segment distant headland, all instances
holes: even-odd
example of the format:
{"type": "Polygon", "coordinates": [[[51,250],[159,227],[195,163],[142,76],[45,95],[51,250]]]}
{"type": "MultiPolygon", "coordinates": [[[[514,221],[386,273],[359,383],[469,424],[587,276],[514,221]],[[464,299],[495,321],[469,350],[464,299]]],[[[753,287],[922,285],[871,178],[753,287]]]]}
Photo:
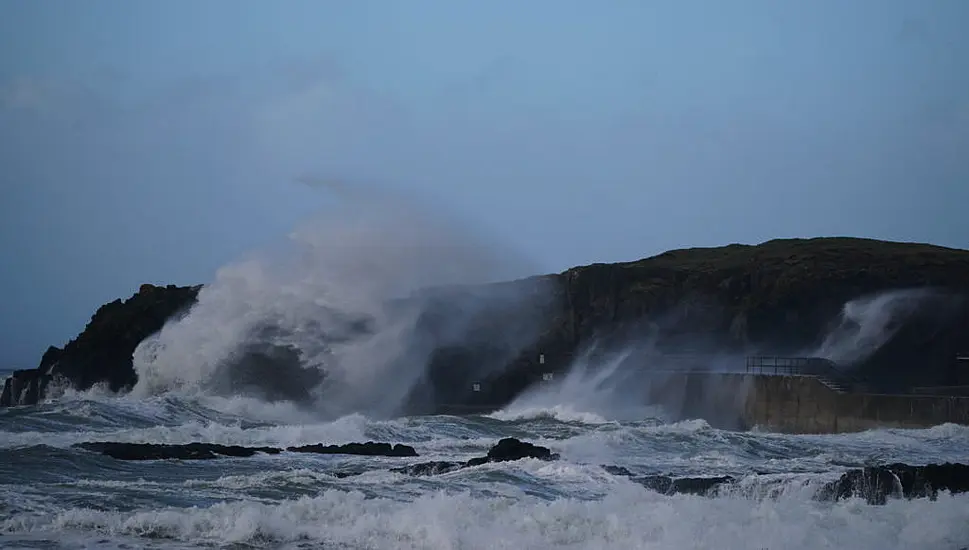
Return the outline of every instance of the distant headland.
{"type": "MultiPolygon", "coordinates": [[[[464,342],[449,341],[430,353],[426,371],[411,403],[508,402],[547,371],[562,372],[575,355],[593,343],[611,346],[648,342],[653,353],[678,353],[826,355],[883,392],[906,392],[915,387],[969,384],[952,361],[969,346],[969,251],[929,245],[854,238],[775,239],[761,244],[675,250],[633,262],[580,266],[559,273],[471,289],[429,290],[418,333],[429,342],[437,342],[436,333],[445,329],[463,293],[506,292],[508,288],[542,294],[542,299],[505,304],[473,317],[476,337],[464,342]],[[510,345],[503,336],[524,315],[537,320],[531,335],[510,345]],[[473,367],[483,361],[501,364],[484,375],[473,367]]],[[[83,390],[101,383],[112,391],[122,391],[138,382],[132,355],[141,342],[193,307],[203,286],[145,286],[127,300],[116,300],[99,308],[81,333],[62,347],[49,347],[36,368],[17,371],[4,383],[0,406],[35,404],[57,386],[83,390]]],[[[298,357],[268,350],[253,350],[259,361],[248,359],[255,369],[274,369],[273,361],[299,361],[298,357]]],[[[365,321],[353,330],[367,330],[365,321]]]]}

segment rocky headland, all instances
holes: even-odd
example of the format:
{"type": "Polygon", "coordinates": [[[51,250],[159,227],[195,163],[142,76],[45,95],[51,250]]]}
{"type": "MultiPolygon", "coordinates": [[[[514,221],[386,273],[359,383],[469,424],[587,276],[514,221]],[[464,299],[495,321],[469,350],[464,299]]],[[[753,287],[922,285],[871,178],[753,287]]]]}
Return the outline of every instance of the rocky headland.
{"type": "MultiPolygon", "coordinates": [[[[417,403],[507,403],[546,372],[565,370],[574,355],[593,342],[649,341],[653,353],[806,354],[818,349],[840,324],[856,322],[845,314],[846,303],[902,291],[900,313],[885,321],[887,338],[867,354],[850,359],[854,374],[871,378],[879,392],[906,391],[910,387],[968,383],[952,365],[957,354],[969,348],[969,251],[919,244],[849,238],[775,239],[761,244],[675,250],[634,262],[588,265],[553,274],[476,289],[433,290],[421,323],[429,341],[448,327],[450,313],[467,293],[542,293],[542,300],[526,300],[527,306],[496,308],[474,320],[476,338],[442,344],[432,353],[417,403]],[[470,372],[483,362],[501,363],[500,368],[490,369],[475,392],[462,372],[470,372]],[[529,331],[519,326],[524,318],[529,319],[529,331]],[[511,337],[528,333],[527,340],[511,337]]],[[[133,297],[101,306],[81,333],[62,348],[49,347],[37,368],[18,371],[5,381],[0,406],[35,404],[56,381],[83,390],[101,382],[117,392],[137,382],[131,356],[140,342],[160,330],[165,323],[190,310],[201,287],[143,286],[133,297]]]]}
{"type": "Polygon", "coordinates": [[[144,339],[159,331],[166,322],[186,312],[194,304],[201,286],[158,286],[145,284],[128,300],[119,299],[100,306],[82,332],[62,348],[52,346],[47,349],[36,368],[16,371],[5,381],[0,399],[0,406],[37,404],[55,380],[79,390],[84,390],[102,382],[112,391],[119,391],[132,386],[137,380],[132,357],[135,349],[144,339]]]}

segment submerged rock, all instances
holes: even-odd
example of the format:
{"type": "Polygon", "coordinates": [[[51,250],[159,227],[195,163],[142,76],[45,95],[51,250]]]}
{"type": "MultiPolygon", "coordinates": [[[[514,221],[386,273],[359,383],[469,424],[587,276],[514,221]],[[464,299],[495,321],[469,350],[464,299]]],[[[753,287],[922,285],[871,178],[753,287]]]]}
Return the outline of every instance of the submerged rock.
{"type": "MultiPolygon", "coordinates": [[[[110,442],[87,442],[75,444],[77,447],[96,452],[121,460],[156,460],[167,459],[190,460],[202,460],[223,457],[250,457],[257,453],[276,454],[283,452],[282,448],[230,446],[208,443],[164,444],[110,442]]],[[[376,456],[407,457],[418,456],[414,448],[408,445],[368,442],[325,446],[320,444],[286,448],[285,451],[321,454],[338,454],[376,456]]]]}
{"type": "Polygon", "coordinates": [[[869,467],[848,471],[837,480],[826,485],[819,494],[819,498],[826,500],[838,500],[855,497],[864,499],[871,504],[885,504],[889,498],[936,498],[939,491],[948,491],[952,493],[969,492],[969,465],[947,463],[939,465],[913,466],[895,463],[890,465],[869,467]]]}
{"type": "Polygon", "coordinates": [[[460,469],[476,466],[492,462],[514,461],[526,458],[535,458],[541,460],[555,460],[559,458],[559,454],[553,454],[550,449],[513,438],[504,438],[489,450],[486,456],[473,458],[465,462],[435,461],[416,464],[392,469],[391,471],[413,475],[437,475],[460,469]]]}
{"type": "Polygon", "coordinates": [[[269,447],[251,447],[233,446],[205,443],[193,443],[177,445],[167,444],[104,442],[85,442],[75,446],[106,455],[119,460],[160,460],[167,459],[190,460],[204,460],[225,457],[250,457],[257,453],[276,454],[280,453],[281,449],[269,447]]]}
{"type": "Polygon", "coordinates": [[[468,467],[468,463],[445,461],[432,461],[390,469],[393,472],[419,476],[438,475],[468,467]]]}
{"type": "Polygon", "coordinates": [[[637,482],[649,489],[664,494],[681,494],[710,495],[712,491],[723,485],[735,482],[734,478],[730,476],[706,477],[691,477],[675,478],[668,476],[647,476],[640,478],[632,478],[637,482]]]}
{"type": "MultiPolygon", "coordinates": [[[[835,501],[850,498],[861,498],[870,504],[883,505],[890,498],[936,498],[940,490],[955,493],[969,492],[969,465],[947,463],[939,465],[913,466],[902,464],[894,464],[854,469],[845,472],[838,480],[824,484],[814,498],[822,501],[835,501]]],[[[627,477],[649,489],[666,495],[679,493],[714,496],[720,488],[734,484],[739,480],[731,476],[701,477],[676,477],[661,475],[638,476],[623,466],[602,465],[606,471],[617,476],[627,477]]]]}
{"type": "Polygon", "coordinates": [[[388,443],[367,442],[365,443],[350,443],[343,445],[325,445],[319,444],[294,447],[289,447],[285,450],[292,452],[323,454],[346,454],[370,456],[405,457],[414,457],[419,456],[413,447],[407,445],[399,444],[392,445],[388,443]]]}
{"type": "Polygon", "coordinates": [[[734,483],[736,479],[731,476],[697,477],[676,477],[660,475],[637,476],[626,467],[612,465],[602,465],[603,469],[613,475],[629,478],[633,481],[642,485],[648,489],[667,495],[680,493],[700,495],[710,495],[722,485],[734,483]]]}

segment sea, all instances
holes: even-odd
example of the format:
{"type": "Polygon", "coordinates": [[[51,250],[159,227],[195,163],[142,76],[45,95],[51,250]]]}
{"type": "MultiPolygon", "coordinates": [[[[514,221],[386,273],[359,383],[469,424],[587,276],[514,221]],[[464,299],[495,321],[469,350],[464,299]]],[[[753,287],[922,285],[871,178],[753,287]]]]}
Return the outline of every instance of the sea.
{"type": "Polygon", "coordinates": [[[97,390],[65,393],[40,405],[0,409],[0,548],[159,548],[492,549],[564,548],[575,549],[924,549],[955,550],[969,546],[969,494],[940,494],[939,499],[889,500],[886,505],[868,505],[864,500],[820,501],[814,498],[819,487],[849,469],[871,464],[965,462],[969,456],[969,427],[948,424],[920,430],[877,430],[841,435],[784,435],[759,431],[739,432],[719,430],[700,419],[669,421],[660,409],[637,420],[618,419],[563,403],[539,406],[516,402],[492,414],[459,416],[417,416],[376,419],[357,413],[323,421],[290,405],[245,398],[171,393],[153,396],[116,395],[97,390]],[[286,453],[199,461],[122,461],[74,447],[75,442],[96,441],[175,443],[203,442],[281,447],[317,443],[345,443],[371,440],[411,444],[421,456],[402,458],[286,453]],[[550,447],[561,459],[492,463],[440,475],[419,477],[390,471],[397,466],[432,460],[462,460],[481,455],[504,436],[550,447]],[[713,496],[656,493],[605,466],[623,466],[634,473],[679,476],[734,476],[742,480],[713,496]]]}

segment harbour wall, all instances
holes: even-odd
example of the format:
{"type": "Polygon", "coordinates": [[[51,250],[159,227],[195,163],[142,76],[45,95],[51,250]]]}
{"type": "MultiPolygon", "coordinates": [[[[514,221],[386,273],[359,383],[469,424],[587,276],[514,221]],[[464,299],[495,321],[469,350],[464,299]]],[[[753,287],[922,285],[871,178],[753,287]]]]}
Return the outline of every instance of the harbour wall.
{"type": "MultiPolygon", "coordinates": [[[[955,396],[907,394],[901,395],[837,391],[815,376],[791,374],[770,374],[652,371],[645,374],[635,382],[642,390],[639,394],[643,404],[659,405],[675,419],[703,419],[713,427],[731,430],[761,430],[780,433],[821,434],[852,432],[881,428],[925,428],[947,423],[969,425],[969,396],[955,396]]],[[[501,405],[468,404],[440,405],[435,414],[481,414],[500,409],[501,405]]]]}
{"type": "Polygon", "coordinates": [[[813,434],[852,432],[878,428],[923,428],[948,423],[969,425],[969,396],[899,395],[844,392],[835,391],[815,376],[711,373],[654,373],[646,382],[648,402],[662,405],[670,413],[680,418],[702,418],[714,426],[727,429],[760,429],[773,432],[813,434]]]}

